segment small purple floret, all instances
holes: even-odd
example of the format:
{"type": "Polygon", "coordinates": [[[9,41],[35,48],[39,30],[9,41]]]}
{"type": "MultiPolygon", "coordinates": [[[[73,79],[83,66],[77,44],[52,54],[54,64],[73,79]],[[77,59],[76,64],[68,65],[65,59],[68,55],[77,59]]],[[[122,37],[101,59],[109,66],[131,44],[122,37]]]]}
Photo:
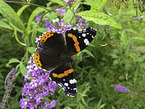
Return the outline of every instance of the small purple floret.
{"type": "Polygon", "coordinates": [[[133,20],[137,20],[136,19],[140,20],[140,17],[134,17],[133,20]]]}
{"type": "Polygon", "coordinates": [[[114,87],[114,91],[125,92],[131,93],[132,92],[128,89],[118,84],[114,87]]]}
{"type": "Polygon", "coordinates": [[[36,15],[36,17],[35,21],[39,22],[43,14],[42,11],[40,14],[36,15]]]}

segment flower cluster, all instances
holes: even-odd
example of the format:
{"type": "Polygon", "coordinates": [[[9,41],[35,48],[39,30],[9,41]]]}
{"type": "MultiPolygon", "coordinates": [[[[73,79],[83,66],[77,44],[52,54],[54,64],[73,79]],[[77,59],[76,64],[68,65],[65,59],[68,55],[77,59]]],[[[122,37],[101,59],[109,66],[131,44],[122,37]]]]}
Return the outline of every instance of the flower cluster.
{"type": "Polygon", "coordinates": [[[60,15],[64,16],[65,14],[65,9],[57,9],[55,10],[57,14],[60,12],[60,15]]]}
{"type": "Polygon", "coordinates": [[[114,91],[116,91],[116,90],[120,92],[126,92],[130,93],[132,92],[128,89],[118,84],[114,87],[114,91]]]}
{"type": "Polygon", "coordinates": [[[35,21],[39,22],[41,18],[43,15],[42,11],[40,14],[36,15],[36,17],[35,21]]]}
{"type": "Polygon", "coordinates": [[[12,68],[12,69],[9,74],[8,73],[6,80],[7,78],[7,85],[5,87],[6,93],[5,91],[4,97],[0,106],[1,109],[5,109],[6,104],[8,101],[9,96],[10,97],[9,93],[10,94],[15,84],[13,84],[13,82],[15,79],[16,74],[15,73],[15,68],[12,68]]]}
{"type": "Polygon", "coordinates": [[[51,81],[49,77],[50,71],[48,71],[41,69],[37,67],[36,66],[33,62],[33,60],[31,56],[29,63],[31,63],[28,67],[27,65],[28,72],[27,70],[27,75],[25,77],[25,82],[26,82],[22,91],[22,99],[20,101],[21,105],[20,106],[21,108],[25,108],[26,107],[31,109],[38,108],[46,108],[44,109],[50,108],[48,109],[55,107],[55,105],[56,105],[58,101],[57,100],[53,100],[50,102],[47,100],[45,100],[45,96],[51,95],[55,92],[55,88],[58,86],[55,82],[51,81]],[[27,81],[32,80],[29,82],[27,81]]]}

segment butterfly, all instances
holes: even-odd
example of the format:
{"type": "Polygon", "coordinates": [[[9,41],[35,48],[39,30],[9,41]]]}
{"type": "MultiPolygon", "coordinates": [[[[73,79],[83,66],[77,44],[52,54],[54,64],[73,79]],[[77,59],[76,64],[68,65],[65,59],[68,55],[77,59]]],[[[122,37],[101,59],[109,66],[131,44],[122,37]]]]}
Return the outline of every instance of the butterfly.
{"type": "Polygon", "coordinates": [[[77,90],[76,85],[75,73],[70,64],[71,63],[73,62],[72,56],[79,52],[88,46],[95,36],[96,34],[96,30],[91,27],[88,27],[88,28],[81,30],[79,30],[75,28],[69,30],[65,32],[65,37],[64,39],[63,35],[54,31],[51,31],[44,33],[39,41],[39,42],[33,56],[34,62],[35,63],[37,67],[48,70],[49,72],[51,69],[50,78],[62,87],[64,91],[67,96],[74,97],[76,93],[77,90]]]}

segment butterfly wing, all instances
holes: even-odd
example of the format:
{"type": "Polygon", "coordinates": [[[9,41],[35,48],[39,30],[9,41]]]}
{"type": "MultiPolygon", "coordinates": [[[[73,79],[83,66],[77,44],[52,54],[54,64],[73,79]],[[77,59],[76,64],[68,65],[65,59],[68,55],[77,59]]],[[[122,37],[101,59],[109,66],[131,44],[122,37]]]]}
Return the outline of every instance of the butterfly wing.
{"type": "Polygon", "coordinates": [[[66,49],[65,42],[64,38],[62,34],[58,34],[57,32],[56,32],[51,31],[47,32],[44,34],[42,36],[37,47],[36,51],[34,53],[34,61],[38,68],[39,67],[47,70],[51,70],[58,66],[61,62],[61,60],[59,58],[62,53],[65,52],[66,49]]]}
{"type": "Polygon", "coordinates": [[[66,63],[64,62],[62,63],[50,73],[50,75],[51,79],[61,86],[63,89],[66,95],[71,96],[69,97],[74,97],[76,93],[77,89],[76,88],[76,81],[74,76],[74,72],[70,65],[68,64],[70,63],[66,63]]]}
{"type": "Polygon", "coordinates": [[[92,41],[96,34],[96,30],[91,27],[88,27],[88,28],[81,30],[76,29],[74,28],[66,32],[65,37],[66,35],[67,49],[67,54],[68,52],[70,56],[71,54],[71,56],[79,52],[85,48],[88,46],[86,45],[90,45],[88,44],[92,41]]]}

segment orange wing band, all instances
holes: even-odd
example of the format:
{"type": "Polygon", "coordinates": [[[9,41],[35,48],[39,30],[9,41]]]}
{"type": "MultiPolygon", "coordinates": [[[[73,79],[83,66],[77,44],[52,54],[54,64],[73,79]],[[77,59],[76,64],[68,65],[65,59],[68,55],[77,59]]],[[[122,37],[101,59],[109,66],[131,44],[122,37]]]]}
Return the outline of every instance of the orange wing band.
{"type": "Polygon", "coordinates": [[[40,40],[40,43],[44,43],[47,39],[53,36],[55,32],[53,31],[48,31],[50,32],[46,32],[45,35],[44,33],[40,40]]]}
{"type": "Polygon", "coordinates": [[[74,44],[75,47],[77,52],[81,52],[80,51],[79,43],[76,36],[71,34],[70,32],[68,35],[68,37],[71,37],[75,43],[74,44]]]}
{"type": "Polygon", "coordinates": [[[35,52],[34,53],[34,57],[33,55],[34,63],[35,63],[37,67],[42,68],[42,65],[40,61],[40,57],[39,53],[35,52]]]}
{"type": "Polygon", "coordinates": [[[73,69],[69,69],[69,70],[64,71],[64,73],[59,74],[53,73],[53,75],[52,73],[53,77],[57,78],[55,77],[60,78],[61,78],[65,76],[69,76],[67,75],[73,72],[73,69]]]}

